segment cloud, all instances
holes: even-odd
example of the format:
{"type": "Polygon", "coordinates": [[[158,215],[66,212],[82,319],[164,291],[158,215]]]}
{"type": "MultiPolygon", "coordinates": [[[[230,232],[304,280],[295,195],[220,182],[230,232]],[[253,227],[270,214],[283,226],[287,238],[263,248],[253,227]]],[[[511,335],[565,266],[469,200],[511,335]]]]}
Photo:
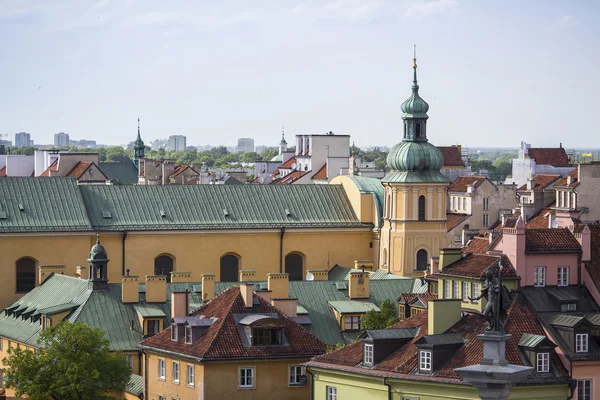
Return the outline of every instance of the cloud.
{"type": "Polygon", "coordinates": [[[42,5],[36,5],[25,8],[15,9],[4,9],[0,6],[0,23],[13,24],[32,24],[40,22],[42,19],[42,15],[46,7],[42,5]]]}
{"type": "Polygon", "coordinates": [[[319,2],[310,3],[306,2],[297,4],[291,11],[292,14],[299,17],[306,17],[315,20],[333,22],[349,22],[354,23],[369,22],[382,16],[394,14],[393,9],[392,2],[381,0],[333,0],[325,3],[319,2]]]}
{"type": "Polygon", "coordinates": [[[571,15],[565,15],[558,19],[559,20],[552,24],[548,26],[548,29],[552,30],[557,29],[563,29],[576,26],[580,24],[579,23],[575,17],[571,15]]]}
{"type": "Polygon", "coordinates": [[[453,14],[460,13],[461,11],[457,0],[436,0],[432,1],[420,2],[411,3],[408,7],[405,14],[405,18],[423,18],[436,15],[453,14]]]}
{"type": "Polygon", "coordinates": [[[195,28],[202,29],[215,29],[228,26],[238,25],[251,22],[255,20],[255,16],[249,12],[243,12],[238,14],[222,16],[208,15],[200,15],[175,11],[163,11],[161,12],[154,11],[135,15],[130,21],[132,25],[147,27],[185,29],[195,28]]]}
{"type": "Polygon", "coordinates": [[[94,5],[98,8],[103,8],[109,5],[110,1],[111,0],[97,0],[96,4],[94,5]]]}

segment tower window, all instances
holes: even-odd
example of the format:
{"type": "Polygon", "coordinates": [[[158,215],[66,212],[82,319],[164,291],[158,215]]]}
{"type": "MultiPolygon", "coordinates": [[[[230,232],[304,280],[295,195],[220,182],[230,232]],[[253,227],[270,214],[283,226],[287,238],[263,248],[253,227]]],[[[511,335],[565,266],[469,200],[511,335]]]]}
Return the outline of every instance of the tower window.
{"type": "Polygon", "coordinates": [[[425,215],[425,196],[421,195],[418,200],[418,220],[420,221],[424,221],[426,220],[425,215]]]}
{"type": "Polygon", "coordinates": [[[30,291],[35,287],[36,279],[36,263],[34,259],[28,258],[22,258],[16,262],[16,293],[25,293],[30,291]]]}
{"type": "Polygon", "coordinates": [[[422,124],[418,123],[416,125],[416,138],[420,138],[421,136],[421,125],[422,124]]]}
{"type": "Polygon", "coordinates": [[[417,262],[416,269],[420,271],[424,271],[427,270],[427,262],[428,258],[427,251],[423,249],[422,249],[417,252],[417,262]]]}

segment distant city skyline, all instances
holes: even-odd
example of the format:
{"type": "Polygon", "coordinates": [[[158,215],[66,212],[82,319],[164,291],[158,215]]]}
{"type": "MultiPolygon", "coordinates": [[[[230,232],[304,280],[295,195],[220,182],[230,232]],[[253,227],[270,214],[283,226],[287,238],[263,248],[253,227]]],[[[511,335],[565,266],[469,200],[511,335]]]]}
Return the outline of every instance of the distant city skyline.
{"type": "Polygon", "coordinates": [[[257,144],[277,144],[283,124],[288,135],[328,132],[349,134],[359,147],[377,143],[391,146],[402,140],[401,103],[409,96],[412,77],[412,47],[417,44],[420,93],[430,105],[428,128],[430,141],[437,145],[461,144],[467,146],[519,146],[521,139],[538,146],[590,147],[597,143],[596,108],[600,79],[594,68],[600,64],[600,52],[595,39],[600,36],[600,6],[597,2],[533,1],[418,0],[237,1],[164,3],[156,0],[21,1],[0,1],[0,42],[3,52],[3,92],[11,95],[0,98],[0,132],[13,136],[18,131],[30,132],[36,143],[52,143],[54,133],[62,132],[112,145],[123,144],[135,139],[138,116],[142,122],[142,136],[145,142],[175,134],[187,135],[189,145],[218,142],[234,146],[238,137],[252,137],[257,144]]]}

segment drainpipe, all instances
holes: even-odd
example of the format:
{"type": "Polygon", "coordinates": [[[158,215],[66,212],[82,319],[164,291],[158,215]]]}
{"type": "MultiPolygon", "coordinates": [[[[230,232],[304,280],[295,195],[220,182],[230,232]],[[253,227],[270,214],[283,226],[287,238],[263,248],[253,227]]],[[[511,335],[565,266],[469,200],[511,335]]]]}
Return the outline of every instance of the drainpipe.
{"type": "Polygon", "coordinates": [[[314,400],[315,387],[314,386],[314,374],[306,368],[305,371],[310,374],[311,378],[311,387],[310,400],[314,400]]]}
{"type": "Polygon", "coordinates": [[[387,386],[388,390],[388,400],[392,400],[391,385],[387,383],[387,377],[384,377],[383,380],[383,385],[387,386]]]}
{"type": "Polygon", "coordinates": [[[285,232],[285,228],[283,227],[281,227],[280,232],[280,273],[283,273],[283,240],[285,232]]]}
{"type": "Polygon", "coordinates": [[[122,231],[122,276],[126,275],[125,274],[125,257],[126,251],[125,246],[125,242],[127,235],[127,231],[122,231]]]}
{"type": "Polygon", "coordinates": [[[578,286],[580,286],[581,288],[582,282],[581,276],[582,274],[581,268],[582,260],[582,252],[578,253],[578,267],[577,271],[578,275],[577,280],[578,278],[578,286]]]}

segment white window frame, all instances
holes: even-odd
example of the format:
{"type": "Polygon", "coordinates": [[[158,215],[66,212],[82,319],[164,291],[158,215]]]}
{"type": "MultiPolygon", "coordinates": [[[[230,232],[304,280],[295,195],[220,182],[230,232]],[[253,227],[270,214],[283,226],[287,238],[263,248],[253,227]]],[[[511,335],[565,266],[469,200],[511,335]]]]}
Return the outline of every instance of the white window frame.
{"type": "Polygon", "coordinates": [[[559,266],[557,272],[557,285],[560,286],[568,286],[569,284],[569,266],[559,266]]]}
{"type": "Polygon", "coordinates": [[[579,353],[586,353],[588,352],[589,340],[589,335],[587,334],[576,334],[576,352],[579,353]]]}
{"type": "Polygon", "coordinates": [[[485,213],[483,215],[483,225],[484,227],[488,227],[489,225],[489,214],[485,213]]]}
{"type": "Polygon", "coordinates": [[[542,372],[540,373],[549,372],[550,356],[550,354],[545,352],[546,353],[537,353],[536,358],[536,368],[537,372],[542,372]]]}
{"type": "Polygon", "coordinates": [[[546,285],[546,267],[544,266],[536,266],[534,270],[534,287],[545,287],[546,285]]]}
{"type": "Polygon", "coordinates": [[[179,383],[180,381],[180,365],[178,361],[173,361],[172,364],[172,381],[175,383],[179,383]]]}
{"type": "Polygon", "coordinates": [[[581,380],[577,380],[577,400],[592,400],[592,396],[593,392],[592,387],[592,379],[579,379],[581,380]]]}
{"type": "Polygon", "coordinates": [[[469,300],[469,282],[463,282],[462,286],[462,301],[464,302],[468,302],[469,300]]]}
{"type": "Polygon", "coordinates": [[[450,299],[452,295],[451,290],[451,281],[447,279],[445,280],[444,281],[444,298],[446,299],[450,299]]]}
{"type": "Polygon", "coordinates": [[[374,361],[374,348],[373,344],[364,343],[364,354],[363,361],[365,364],[369,364],[372,365],[374,361]]]}
{"type": "Polygon", "coordinates": [[[255,367],[238,367],[238,388],[245,389],[255,388],[255,367]],[[244,377],[242,375],[242,371],[244,371],[244,377]],[[248,376],[248,371],[250,373],[248,376]],[[250,381],[250,383],[247,382],[250,381]],[[244,382],[243,381],[244,378],[244,382]]]}
{"type": "Polygon", "coordinates": [[[454,196],[450,197],[452,198],[452,209],[455,210],[456,210],[456,197],[454,196]]]}
{"type": "Polygon", "coordinates": [[[192,327],[190,326],[186,326],[185,329],[185,343],[187,344],[191,344],[193,336],[192,335],[192,327]]]}
{"type": "Polygon", "coordinates": [[[304,367],[300,365],[290,365],[288,369],[288,384],[291,386],[301,386],[302,384],[302,380],[301,378],[305,373],[304,367]],[[299,369],[299,373],[298,375],[298,371],[299,369]]]}
{"type": "Polygon", "coordinates": [[[460,286],[460,281],[456,280],[454,281],[453,282],[453,299],[461,299],[460,290],[461,284],[460,286]]]}
{"type": "Polygon", "coordinates": [[[432,352],[429,350],[420,350],[419,353],[419,369],[422,371],[431,371],[432,367],[432,352]]]}
{"type": "Polygon", "coordinates": [[[327,386],[326,389],[326,395],[327,400],[337,400],[337,388],[332,386],[327,386]]]}
{"type": "Polygon", "coordinates": [[[191,364],[187,364],[187,369],[186,367],[187,373],[186,382],[187,386],[194,387],[195,385],[195,366],[191,364]]]}
{"type": "Polygon", "coordinates": [[[171,325],[171,340],[174,341],[178,341],[178,332],[177,325],[171,325]]]}
{"type": "Polygon", "coordinates": [[[360,328],[360,316],[345,316],[344,319],[344,330],[359,330],[360,328]],[[357,326],[356,328],[355,318],[358,318],[357,326]]]}
{"type": "Polygon", "coordinates": [[[476,304],[480,301],[476,299],[480,295],[479,292],[479,283],[472,283],[471,288],[471,298],[473,299],[472,302],[476,304]]]}
{"type": "Polygon", "coordinates": [[[165,380],[166,378],[166,360],[162,358],[159,358],[158,361],[158,379],[161,380],[165,380]]]}
{"type": "Polygon", "coordinates": [[[133,355],[131,354],[125,354],[125,359],[129,368],[133,370],[133,355]]]}
{"type": "Polygon", "coordinates": [[[485,197],[483,199],[483,211],[489,211],[489,198],[485,197]]]}

